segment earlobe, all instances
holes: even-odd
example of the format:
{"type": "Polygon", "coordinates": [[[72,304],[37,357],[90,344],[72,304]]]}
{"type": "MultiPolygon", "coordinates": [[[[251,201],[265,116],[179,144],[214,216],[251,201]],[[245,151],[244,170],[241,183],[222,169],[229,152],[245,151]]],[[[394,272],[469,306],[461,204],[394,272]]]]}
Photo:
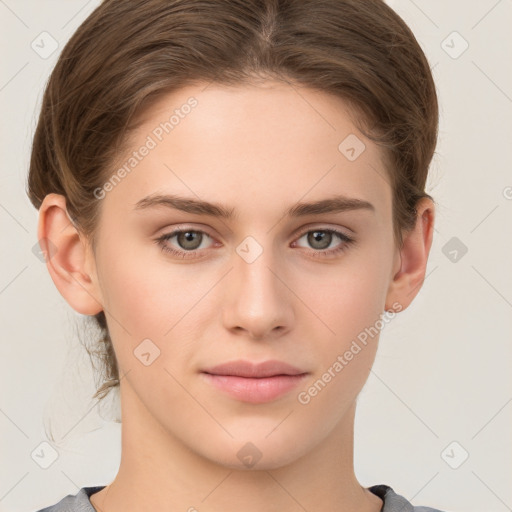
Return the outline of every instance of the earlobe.
{"type": "Polygon", "coordinates": [[[42,250],[45,255],[46,264],[51,277],[55,285],[61,294],[74,310],[85,315],[95,315],[103,310],[101,294],[97,282],[96,277],[87,267],[87,262],[90,257],[85,239],[81,238],[78,231],[71,221],[66,208],[66,200],[64,196],[52,193],[45,197],[39,210],[38,233],[38,239],[42,250]]]}
{"type": "Polygon", "coordinates": [[[399,254],[400,260],[400,268],[393,276],[389,286],[386,301],[386,310],[403,310],[408,307],[421,288],[425,277],[427,263],[433,237],[434,219],[434,203],[428,198],[423,198],[417,205],[417,215],[415,227],[410,231],[404,234],[402,247],[399,254]],[[392,304],[399,304],[398,308],[389,305],[392,304]]]}

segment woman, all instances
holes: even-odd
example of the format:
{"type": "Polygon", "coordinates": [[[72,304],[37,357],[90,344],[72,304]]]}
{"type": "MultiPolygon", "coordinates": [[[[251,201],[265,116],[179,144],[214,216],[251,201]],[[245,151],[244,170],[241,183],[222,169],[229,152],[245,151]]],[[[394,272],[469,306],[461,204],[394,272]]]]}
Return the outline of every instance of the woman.
{"type": "Polygon", "coordinates": [[[433,234],[434,203],[424,188],[437,137],[438,105],[429,65],[410,29],[384,2],[373,0],[106,0],[86,19],[65,47],[47,85],[33,146],[28,185],[30,199],[39,212],[38,234],[55,286],[75,311],[93,317],[102,329],[107,378],[94,397],[103,398],[111,388],[119,386],[122,416],[122,456],[118,475],[108,486],[86,487],[44,511],[209,510],[281,511],[318,510],[366,512],[420,510],[385,484],[365,488],[358,483],[353,469],[353,433],[356,402],[374,361],[381,327],[412,302],[422,285],[433,234]]]}

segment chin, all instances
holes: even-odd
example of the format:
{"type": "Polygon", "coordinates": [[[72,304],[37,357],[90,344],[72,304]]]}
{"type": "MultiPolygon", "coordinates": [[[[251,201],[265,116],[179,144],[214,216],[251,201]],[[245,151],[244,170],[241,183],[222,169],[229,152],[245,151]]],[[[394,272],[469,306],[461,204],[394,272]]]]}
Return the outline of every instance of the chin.
{"type": "Polygon", "coordinates": [[[199,448],[198,452],[215,464],[231,469],[245,471],[272,470],[284,467],[298,460],[313,447],[306,444],[306,441],[298,438],[303,436],[292,436],[288,431],[285,435],[274,433],[267,437],[268,429],[256,435],[236,436],[226,442],[214,442],[204,450],[199,448]]]}

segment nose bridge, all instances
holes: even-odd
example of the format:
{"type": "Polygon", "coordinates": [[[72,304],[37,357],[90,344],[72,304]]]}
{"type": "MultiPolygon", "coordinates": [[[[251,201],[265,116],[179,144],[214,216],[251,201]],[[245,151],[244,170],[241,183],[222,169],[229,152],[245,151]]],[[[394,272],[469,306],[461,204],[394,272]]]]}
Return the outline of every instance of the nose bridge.
{"type": "Polygon", "coordinates": [[[227,300],[228,307],[225,313],[226,327],[247,330],[253,337],[261,337],[266,335],[276,328],[289,328],[291,320],[291,307],[285,286],[278,277],[281,267],[278,260],[275,256],[270,243],[265,247],[252,237],[247,237],[236,249],[233,271],[229,274],[231,295],[227,300]]]}

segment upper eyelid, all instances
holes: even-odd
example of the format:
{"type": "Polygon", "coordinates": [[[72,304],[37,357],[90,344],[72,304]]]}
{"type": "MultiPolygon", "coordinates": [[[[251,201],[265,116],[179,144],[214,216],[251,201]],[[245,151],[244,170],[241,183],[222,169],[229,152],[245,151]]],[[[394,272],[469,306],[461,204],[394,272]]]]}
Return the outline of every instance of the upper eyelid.
{"type": "Polygon", "coordinates": [[[345,233],[345,230],[351,232],[353,231],[347,228],[335,227],[330,227],[323,225],[319,226],[307,227],[303,229],[299,229],[293,236],[301,236],[312,231],[325,231],[330,232],[339,233],[348,237],[352,236],[348,233],[345,233]]]}

